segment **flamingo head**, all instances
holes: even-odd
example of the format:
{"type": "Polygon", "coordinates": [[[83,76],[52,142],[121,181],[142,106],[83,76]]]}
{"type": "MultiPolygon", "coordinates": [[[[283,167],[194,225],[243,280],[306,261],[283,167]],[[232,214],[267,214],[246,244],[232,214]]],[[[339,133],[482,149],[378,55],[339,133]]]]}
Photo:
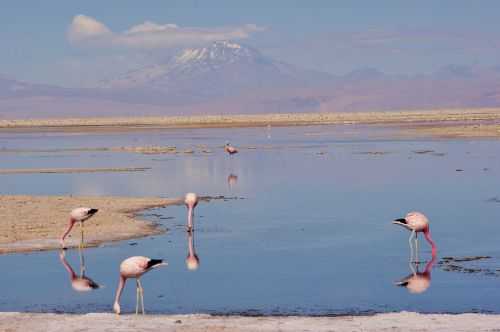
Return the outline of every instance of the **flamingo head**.
{"type": "Polygon", "coordinates": [[[115,302],[113,306],[113,308],[114,312],[118,315],[120,315],[121,311],[121,308],[119,303],[117,302],[115,302]]]}

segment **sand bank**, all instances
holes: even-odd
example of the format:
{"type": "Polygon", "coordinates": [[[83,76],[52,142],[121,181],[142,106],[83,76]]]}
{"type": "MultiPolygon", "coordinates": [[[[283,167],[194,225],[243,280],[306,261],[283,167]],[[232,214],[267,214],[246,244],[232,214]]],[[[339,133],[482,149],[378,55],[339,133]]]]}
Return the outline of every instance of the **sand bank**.
{"type": "MultiPolygon", "coordinates": [[[[135,219],[136,214],[148,208],[159,207],[180,203],[180,200],[158,198],[92,197],[57,196],[14,196],[6,195],[0,197],[0,253],[22,252],[55,249],[61,247],[58,240],[62,232],[67,225],[70,211],[75,207],[86,206],[100,209],[98,213],[90,220],[85,223],[85,244],[94,246],[110,241],[114,241],[140,237],[162,233],[161,229],[149,222],[135,219]]],[[[67,239],[66,244],[69,247],[77,246],[79,239],[79,229],[76,225],[74,230],[67,239]]]]}
{"type": "Polygon", "coordinates": [[[340,124],[386,124],[436,122],[473,121],[491,121],[500,119],[500,108],[482,108],[478,109],[458,109],[407,111],[376,112],[336,113],[293,113],[271,114],[239,115],[182,116],[154,117],[130,117],[43,119],[0,120],[0,131],[73,131],[80,132],[103,131],[138,130],[160,128],[193,128],[216,127],[250,127],[271,125],[276,126],[311,125],[340,124]]]}
{"type": "Polygon", "coordinates": [[[493,138],[500,138],[500,124],[476,124],[474,125],[446,126],[425,126],[409,129],[406,134],[410,136],[423,136],[445,138],[486,138],[484,139],[493,138]]]}
{"type": "Polygon", "coordinates": [[[90,173],[123,172],[138,172],[145,171],[151,169],[147,167],[125,167],[121,168],[49,168],[17,169],[0,169],[0,175],[5,174],[33,174],[37,173],[58,174],[84,173],[90,173]]]}
{"type": "Polygon", "coordinates": [[[365,331],[381,332],[391,331],[396,332],[403,331],[408,332],[417,331],[421,332],[432,331],[448,332],[469,331],[499,331],[500,323],[500,315],[466,314],[454,315],[432,314],[422,314],[406,312],[366,316],[324,317],[253,317],[194,315],[149,315],[141,316],[129,315],[117,316],[113,314],[96,314],[76,315],[52,314],[0,313],[0,331],[18,332],[33,331],[51,332],[60,331],[118,331],[122,332],[135,331],[177,331],[192,332],[196,331],[213,332],[227,331],[236,332],[263,332],[280,331],[284,332],[307,331],[323,332],[330,331],[342,332],[365,331]]]}

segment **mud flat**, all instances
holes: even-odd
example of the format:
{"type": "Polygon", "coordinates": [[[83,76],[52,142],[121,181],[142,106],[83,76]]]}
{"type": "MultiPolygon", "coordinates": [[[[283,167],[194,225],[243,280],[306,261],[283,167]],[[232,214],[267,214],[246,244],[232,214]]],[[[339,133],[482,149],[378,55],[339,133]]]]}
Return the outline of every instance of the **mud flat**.
{"type": "MultiPolygon", "coordinates": [[[[179,199],[166,199],[155,197],[136,198],[120,197],[35,196],[5,195],[0,197],[0,254],[55,249],[60,248],[59,238],[68,223],[69,213],[75,207],[86,206],[99,209],[98,213],[91,219],[85,223],[85,245],[96,246],[106,242],[135,238],[162,233],[162,229],[149,222],[137,219],[137,214],[149,208],[160,207],[180,203],[179,199]]],[[[78,245],[80,233],[77,224],[66,241],[66,247],[74,247],[78,245]]]]}
{"type": "Polygon", "coordinates": [[[478,109],[452,109],[409,111],[371,112],[337,113],[291,113],[247,115],[179,116],[157,117],[129,117],[93,118],[38,119],[0,120],[0,131],[72,131],[79,132],[136,130],[160,128],[184,128],[231,127],[251,127],[272,125],[277,126],[310,125],[343,124],[403,124],[437,122],[452,122],[491,121],[500,120],[500,108],[480,108],[478,109]]]}
{"type": "Polygon", "coordinates": [[[447,332],[468,331],[498,331],[500,324],[500,315],[468,314],[451,315],[443,314],[421,314],[409,312],[402,312],[365,316],[319,317],[250,317],[228,316],[192,315],[148,315],[144,316],[126,315],[119,316],[99,313],[80,315],[54,314],[0,313],[0,331],[18,332],[33,331],[53,332],[58,331],[118,331],[122,332],[135,331],[175,331],[192,332],[196,331],[213,332],[227,331],[238,332],[263,332],[280,331],[284,332],[307,331],[324,332],[329,331],[344,332],[363,331],[382,332],[391,331],[396,332],[403,331],[407,332],[416,331],[422,332],[433,331],[447,332]]]}

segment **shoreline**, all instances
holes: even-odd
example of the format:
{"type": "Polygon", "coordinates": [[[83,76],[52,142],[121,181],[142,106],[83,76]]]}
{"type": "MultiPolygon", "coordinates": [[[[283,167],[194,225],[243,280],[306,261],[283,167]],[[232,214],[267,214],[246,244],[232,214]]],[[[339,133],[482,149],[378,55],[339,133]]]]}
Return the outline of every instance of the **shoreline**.
{"type": "MultiPolygon", "coordinates": [[[[0,250],[0,254],[40,251],[60,249],[59,237],[67,225],[70,211],[75,207],[88,206],[99,209],[98,213],[91,219],[85,222],[85,246],[98,246],[106,243],[139,238],[164,233],[165,231],[152,222],[141,219],[138,215],[148,209],[179,204],[182,200],[153,197],[130,198],[126,197],[100,196],[42,196],[20,195],[0,195],[0,202],[0,250]]],[[[79,231],[77,224],[66,240],[65,246],[69,248],[78,247],[79,231]]]]}
{"type": "Polygon", "coordinates": [[[458,122],[472,123],[482,121],[500,121],[500,108],[479,108],[475,109],[453,109],[431,110],[401,111],[369,112],[337,113],[297,113],[263,114],[215,115],[131,117],[74,118],[46,119],[6,119],[0,120],[0,132],[56,132],[60,131],[79,132],[106,132],[161,129],[190,128],[228,128],[276,126],[340,125],[365,124],[384,124],[425,125],[441,123],[451,124],[458,122]]]}
{"type": "Polygon", "coordinates": [[[135,331],[177,331],[192,332],[196,331],[215,332],[225,331],[242,332],[258,331],[263,332],[280,331],[285,332],[312,331],[319,332],[334,331],[338,332],[367,331],[379,332],[386,331],[418,331],[422,332],[433,331],[453,332],[458,331],[497,331],[500,324],[500,315],[479,314],[475,313],[453,314],[424,314],[402,311],[404,312],[378,314],[367,316],[311,317],[303,316],[288,316],[284,317],[262,316],[256,317],[234,316],[214,316],[203,314],[179,315],[137,315],[129,314],[119,316],[109,313],[69,314],[4,312],[0,313],[0,330],[12,332],[23,331],[41,331],[45,332],[60,331],[111,331],[118,330],[122,332],[135,331]]]}

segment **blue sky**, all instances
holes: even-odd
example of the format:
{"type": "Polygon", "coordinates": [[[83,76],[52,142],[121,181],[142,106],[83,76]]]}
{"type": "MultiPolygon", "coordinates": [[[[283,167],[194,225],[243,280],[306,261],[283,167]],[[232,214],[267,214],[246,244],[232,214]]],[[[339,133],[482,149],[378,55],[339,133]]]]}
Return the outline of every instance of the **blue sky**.
{"type": "Polygon", "coordinates": [[[409,3],[398,1],[235,1],[101,0],[71,1],[65,0],[3,0],[0,12],[0,39],[3,43],[0,55],[0,74],[24,80],[71,86],[90,85],[104,78],[161,60],[179,48],[197,45],[223,35],[258,48],[264,53],[302,67],[320,70],[342,75],[356,68],[373,67],[389,73],[413,74],[430,72],[448,64],[481,65],[498,65],[500,56],[500,1],[422,1],[409,3]],[[125,31],[131,32],[141,28],[141,33],[131,38],[125,31]],[[68,34],[72,22],[75,33],[68,34]],[[76,15],[85,15],[75,21],[76,15]]]}

